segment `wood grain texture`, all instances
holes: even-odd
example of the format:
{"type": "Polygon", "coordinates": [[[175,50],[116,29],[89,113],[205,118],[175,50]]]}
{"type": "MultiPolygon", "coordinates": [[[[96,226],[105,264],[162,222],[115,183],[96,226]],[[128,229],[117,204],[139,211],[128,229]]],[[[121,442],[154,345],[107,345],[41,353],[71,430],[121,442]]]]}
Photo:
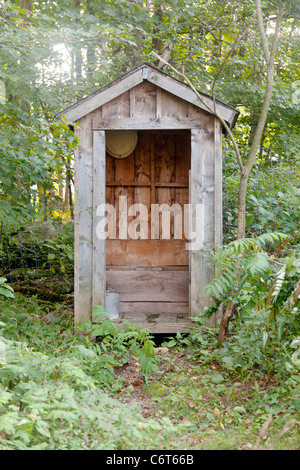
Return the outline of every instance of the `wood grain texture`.
{"type": "Polygon", "coordinates": [[[129,319],[134,320],[137,318],[137,313],[148,315],[161,315],[162,317],[167,313],[169,313],[168,318],[172,317],[177,319],[179,315],[183,317],[187,317],[189,312],[188,302],[120,302],[120,313],[122,314],[127,313],[126,317],[129,319]]]}
{"type": "Polygon", "coordinates": [[[74,317],[75,323],[82,322],[86,317],[90,317],[92,306],[92,286],[93,282],[92,275],[92,249],[93,239],[92,232],[93,228],[92,223],[91,209],[93,205],[92,191],[86,188],[93,188],[93,139],[91,127],[91,117],[93,116],[89,115],[81,119],[80,126],[76,128],[76,132],[80,140],[79,148],[76,152],[75,161],[75,257],[74,288],[74,317]]]}
{"type": "MultiPolygon", "coordinates": [[[[191,132],[191,160],[190,183],[190,232],[196,232],[197,222],[199,225],[199,220],[197,212],[197,205],[203,208],[203,150],[202,131],[194,128],[191,132]]],[[[199,313],[202,306],[202,296],[201,289],[204,285],[203,276],[203,261],[201,249],[190,249],[190,290],[189,294],[190,312],[190,316],[195,316],[199,313]]],[[[204,226],[204,216],[201,221],[201,231],[204,226]]],[[[197,234],[198,238],[201,234],[197,234]]]]}
{"type": "Polygon", "coordinates": [[[135,112],[134,116],[137,118],[145,118],[147,119],[152,118],[156,118],[156,98],[157,88],[152,84],[147,81],[145,81],[139,85],[135,87],[135,112]]]}
{"type": "Polygon", "coordinates": [[[219,247],[222,243],[223,237],[223,218],[222,195],[223,192],[222,189],[223,180],[222,175],[222,130],[221,125],[219,120],[215,118],[215,126],[214,143],[215,147],[214,152],[215,152],[214,181],[215,191],[214,195],[215,221],[215,229],[214,227],[215,235],[215,248],[219,247]]]}
{"type": "Polygon", "coordinates": [[[105,262],[105,239],[102,239],[97,236],[96,227],[98,221],[97,212],[97,207],[105,203],[105,162],[106,158],[105,135],[105,131],[93,131],[93,211],[92,215],[93,225],[93,245],[92,268],[92,309],[99,305],[105,307],[105,296],[106,282],[105,275],[106,271],[105,262]]]}
{"type": "MultiPolygon", "coordinates": [[[[195,316],[208,301],[201,288],[211,280],[212,272],[208,266],[204,248],[213,249],[222,242],[222,130],[220,123],[199,105],[183,85],[162,74],[148,70],[148,81],[140,81],[139,72],[118,82],[92,98],[93,106],[97,104],[96,110],[90,113],[92,103],[88,100],[83,102],[80,112],[74,107],[70,114],[74,117],[84,109],[89,113],[79,120],[80,149],[76,152],[75,168],[75,322],[91,316],[92,305],[103,305],[106,287],[121,293],[121,313],[134,321],[138,318],[144,325],[152,325],[151,330],[174,332],[181,321],[185,329],[188,315],[195,316]],[[126,195],[127,209],[134,204],[142,204],[148,211],[148,230],[144,231],[141,239],[134,239],[140,228],[137,214],[134,210],[127,214],[115,234],[112,230],[106,243],[95,236],[95,228],[98,220],[95,214],[97,206],[106,201],[115,207],[118,222],[120,205],[124,200],[126,195]],[[105,129],[136,129],[138,133],[138,143],[131,155],[124,159],[114,159],[105,152],[105,129]],[[151,234],[151,204],[165,205],[179,209],[183,230],[185,221],[183,208],[190,202],[189,229],[179,234],[172,214],[170,218],[170,239],[166,239],[161,225],[151,234]],[[200,225],[203,246],[188,251],[186,237],[200,225]]],[[[233,110],[218,103],[224,115],[231,119],[233,110]]]]}
{"type": "Polygon", "coordinates": [[[140,271],[133,269],[122,270],[118,269],[111,269],[106,272],[107,284],[107,289],[120,293],[120,301],[141,302],[188,302],[188,271],[163,271],[145,269],[140,271]]]}
{"type": "MultiPolygon", "coordinates": [[[[141,64],[140,66],[99,90],[67,108],[57,115],[57,117],[63,119],[62,116],[73,123],[102,106],[116,99],[121,95],[131,91],[137,89],[138,98],[134,100],[133,106],[137,105],[137,110],[132,113],[133,107],[126,104],[128,115],[141,116],[140,111],[144,114],[145,110],[149,109],[147,116],[160,116],[160,106],[163,114],[163,97],[161,100],[161,107],[159,102],[160,98],[156,92],[156,86],[167,96],[169,94],[172,96],[170,106],[165,108],[165,115],[172,109],[181,109],[181,113],[185,114],[186,104],[191,104],[200,110],[207,111],[206,106],[200,101],[192,90],[185,84],[153,68],[147,64],[141,64]],[[143,70],[147,69],[147,79],[143,75],[143,70]],[[173,102],[176,102],[176,106],[173,106],[173,102]]],[[[216,102],[217,111],[228,124],[233,127],[238,112],[233,108],[218,100],[216,102]]],[[[213,98],[200,92],[204,100],[213,108],[213,98]]],[[[122,114],[124,110],[119,113],[122,114]]]]}
{"type": "Polygon", "coordinates": [[[110,117],[106,117],[94,119],[93,124],[93,130],[159,130],[163,129],[167,130],[186,129],[190,129],[200,127],[199,118],[188,118],[178,116],[174,117],[163,117],[159,118],[153,117],[141,117],[137,116],[128,118],[120,118],[114,116],[110,117]]]}
{"type": "MultiPolygon", "coordinates": [[[[156,136],[155,157],[155,168],[156,172],[155,179],[155,183],[167,183],[174,182],[175,176],[175,151],[174,136],[166,134],[167,135],[156,136]]],[[[160,205],[163,204],[167,204],[170,208],[175,202],[175,192],[174,188],[162,187],[158,187],[156,191],[157,197],[156,203],[160,205]]],[[[162,216],[160,216],[159,238],[174,238],[174,217],[170,217],[170,222],[169,220],[170,228],[167,227],[167,223],[162,220],[162,216]]]]}
{"type": "MultiPolygon", "coordinates": [[[[116,159],[112,157],[108,154],[106,154],[106,181],[115,181],[115,163],[116,159]]],[[[114,205],[115,201],[114,192],[115,192],[113,187],[106,185],[106,200],[107,204],[109,204],[114,205]]]]}
{"type": "MultiPolygon", "coordinates": [[[[155,71],[157,70],[150,69],[148,75],[148,81],[154,84],[178,98],[179,98],[194,105],[203,110],[207,111],[206,106],[199,100],[194,92],[186,85],[174,80],[169,76],[160,74],[155,71]]],[[[236,114],[235,110],[225,104],[220,102],[216,102],[216,108],[218,112],[223,118],[226,121],[232,123],[234,118],[236,114]]],[[[203,95],[203,99],[207,102],[209,106],[213,107],[213,102],[212,97],[203,95]]]]}
{"type": "Polygon", "coordinates": [[[71,122],[74,122],[89,114],[98,108],[111,101],[119,96],[124,93],[128,91],[138,84],[143,82],[142,71],[143,70],[139,69],[130,74],[107,86],[95,93],[90,95],[74,105],[66,109],[63,113],[66,119],[71,122]]]}
{"type": "Polygon", "coordinates": [[[141,328],[149,330],[151,333],[170,334],[179,332],[184,333],[189,333],[191,326],[190,322],[188,318],[184,319],[179,319],[173,316],[170,317],[168,321],[164,322],[160,321],[161,317],[162,316],[158,315],[156,320],[147,321],[149,320],[143,315],[138,315],[134,318],[128,318],[126,314],[122,314],[120,320],[114,322],[116,326],[120,329],[125,328],[126,324],[125,321],[130,321],[137,325],[141,328]]]}
{"type": "Polygon", "coordinates": [[[106,239],[106,262],[108,266],[141,265],[183,266],[187,266],[189,261],[188,254],[188,250],[185,249],[186,242],[183,240],[112,240],[106,239]]]}

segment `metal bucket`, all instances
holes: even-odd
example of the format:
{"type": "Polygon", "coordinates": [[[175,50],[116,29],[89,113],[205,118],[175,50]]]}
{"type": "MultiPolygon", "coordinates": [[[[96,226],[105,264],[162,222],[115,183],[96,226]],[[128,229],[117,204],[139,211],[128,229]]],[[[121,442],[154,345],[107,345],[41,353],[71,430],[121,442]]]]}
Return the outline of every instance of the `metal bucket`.
{"type": "Polygon", "coordinates": [[[112,292],[106,292],[105,301],[105,309],[108,314],[110,319],[114,320],[119,318],[120,302],[120,293],[112,292]]]}

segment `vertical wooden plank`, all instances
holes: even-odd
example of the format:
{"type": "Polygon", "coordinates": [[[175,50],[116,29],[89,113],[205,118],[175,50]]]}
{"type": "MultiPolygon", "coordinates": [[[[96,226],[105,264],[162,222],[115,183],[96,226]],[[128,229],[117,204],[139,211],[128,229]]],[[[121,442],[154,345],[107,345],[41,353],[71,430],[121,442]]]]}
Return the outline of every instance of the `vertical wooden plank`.
{"type": "MultiPolygon", "coordinates": [[[[189,184],[190,157],[190,131],[185,131],[175,136],[176,142],[176,148],[175,171],[175,181],[178,183],[184,183],[189,184]]],[[[189,192],[188,188],[175,188],[175,203],[181,205],[182,209],[182,227],[184,227],[184,205],[189,203],[189,192]]],[[[182,236],[185,238],[184,230],[182,236]]]]}
{"type": "Polygon", "coordinates": [[[193,109],[194,107],[195,106],[190,103],[188,103],[187,106],[187,116],[190,117],[194,117],[194,111],[193,109]]]}
{"type": "Polygon", "coordinates": [[[91,208],[93,205],[92,186],[93,170],[93,145],[91,119],[90,116],[86,116],[79,120],[80,127],[75,129],[80,140],[79,147],[75,155],[75,231],[74,296],[74,323],[83,322],[85,318],[90,318],[92,306],[92,219],[91,208]]]}
{"type": "MultiPolygon", "coordinates": [[[[109,182],[114,182],[115,180],[115,158],[112,157],[108,154],[106,154],[106,181],[109,182]]],[[[115,205],[114,204],[114,187],[108,186],[106,188],[106,200],[107,204],[115,205]]]]}
{"type": "MultiPolygon", "coordinates": [[[[134,192],[132,187],[128,186],[121,186],[115,188],[115,201],[117,213],[117,220],[118,222],[121,213],[123,212],[124,217],[122,226],[124,230],[121,237],[123,239],[127,239],[127,231],[126,227],[128,224],[129,220],[125,220],[127,212],[125,206],[125,202],[127,202],[127,209],[133,204],[134,196],[134,192]],[[124,196],[121,202],[121,210],[120,207],[120,196],[124,196]],[[127,196],[127,201],[125,200],[127,196]]],[[[115,182],[134,182],[134,152],[131,155],[123,159],[115,159],[115,182]]],[[[117,223],[117,237],[120,236],[120,228],[117,223]]]]}
{"type": "Polygon", "coordinates": [[[157,224],[156,202],[156,191],[155,182],[156,180],[155,175],[155,171],[156,160],[155,156],[156,144],[156,135],[150,135],[150,160],[151,182],[151,191],[150,195],[151,211],[151,239],[159,239],[159,224],[157,224]]]}
{"type": "MultiPolygon", "coordinates": [[[[204,242],[206,248],[214,249],[215,245],[215,166],[215,147],[214,132],[215,122],[214,117],[207,114],[202,116],[203,136],[202,146],[203,150],[202,156],[203,160],[203,164],[202,169],[203,173],[202,177],[203,185],[203,199],[205,211],[204,242]]],[[[205,281],[209,282],[211,276],[208,271],[204,273],[209,274],[205,281]]]]}
{"type": "Polygon", "coordinates": [[[157,88],[156,93],[156,118],[161,118],[162,114],[162,92],[161,88],[157,88]]]}
{"type": "Polygon", "coordinates": [[[146,81],[135,87],[135,117],[143,117],[156,118],[156,86],[146,81]]]}
{"type": "Polygon", "coordinates": [[[130,90],[130,117],[135,117],[135,88],[134,88],[130,90]]]}
{"type": "Polygon", "coordinates": [[[215,117],[215,131],[214,135],[215,149],[215,179],[214,183],[215,189],[215,237],[215,248],[219,247],[222,243],[223,235],[223,219],[222,215],[223,211],[222,204],[222,129],[220,121],[215,117]]]}
{"type": "Polygon", "coordinates": [[[205,293],[202,289],[210,280],[213,274],[211,269],[208,265],[208,259],[205,253],[205,249],[214,249],[215,245],[215,152],[215,121],[210,116],[202,115],[202,130],[197,130],[193,129],[191,132],[191,194],[191,222],[194,228],[197,220],[201,219],[201,225],[203,233],[203,242],[202,249],[191,250],[190,257],[190,280],[191,284],[190,305],[190,309],[191,315],[197,315],[202,307],[210,304],[210,299],[205,298],[205,293]],[[200,211],[196,217],[196,204],[200,205],[200,211]]]}
{"type": "MultiPolygon", "coordinates": [[[[175,176],[175,147],[174,142],[175,136],[171,134],[166,134],[162,135],[157,135],[156,138],[155,158],[156,164],[156,183],[165,183],[174,182],[175,176]]],[[[157,202],[159,205],[166,204],[170,207],[175,203],[175,192],[174,188],[157,188],[157,202]]],[[[174,238],[174,218],[171,216],[170,227],[171,225],[170,234],[170,238],[174,238]]],[[[160,238],[162,233],[162,227],[160,227],[160,238]]]]}
{"type": "Polygon", "coordinates": [[[98,305],[105,306],[105,274],[106,270],[105,249],[105,240],[98,237],[96,231],[97,219],[97,209],[101,204],[105,204],[105,178],[106,174],[105,167],[106,154],[105,139],[105,131],[93,131],[93,212],[93,246],[92,269],[93,280],[92,289],[92,306],[93,308],[98,305]]]}
{"type": "Polygon", "coordinates": [[[105,104],[102,107],[102,116],[103,118],[116,117],[117,119],[118,115],[118,98],[116,98],[105,104]]]}
{"type": "Polygon", "coordinates": [[[121,117],[128,118],[130,117],[130,92],[128,91],[121,95],[121,99],[120,112],[119,116],[121,117]]]}
{"type": "Polygon", "coordinates": [[[102,118],[126,118],[130,117],[130,92],[128,91],[106,103],[102,107],[102,118]]]}
{"type": "MultiPolygon", "coordinates": [[[[205,113],[202,118],[203,135],[205,139],[203,143],[203,191],[204,213],[204,245],[205,249],[215,249],[215,220],[216,216],[215,207],[215,128],[215,118],[205,113]]],[[[209,260],[205,252],[203,255],[203,286],[207,285],[210,281],[213,275],[213,270],[209,265],[209,260]]],[[[212,299],[205,297],[203,290],[202,305],[205,306],[210,306],[212,299]]],[[[208,323],[210,326],[214,326],[216,319],[215,315],[209,319],[208,323]]]]}
{"type": "MultiPolygon", "coordinates": [[[[151,151],[150,142],[151,136],[148,134],[139,134],[138,143],[134,153],[135,160],[134,162],[135,166],[134,169],[135,181],[142,182],[151,182],[151,151]]],[[[134,204],[142,204],[146,206],[148,212],[148,216],[150,216],[151,206],[151,189],[147,187],[138,187],[134,189],[134,204]]],[[[150,217],[148,217],[148,238],[150,235],[150,217]]]]}
{"type": "MultiPolygon", "coordinates": [[[[203,207],[203,185],[202,150],[202,129],[191,129],[191,160],[190,183],[190,236],[192,231],[196,232],[197,222],[199,225],[199,218],[197,221],[197,206],[203,207]]],[[[196,316],[199,312],[202,305],[202,297],[201,289],[203,286],[203,259],[201,249],[192,249],[192,245],[190,243],[190,316],[196,316]]]]}
{"type": "Polygon", "coordinates": [[[187,117],[188,115],[188,103],[182,99],[177,97],[170,93],[163,90],[161,99],[162,103],[162,116],[167,117],[172,117],[170,116],[176,117],[180,116],[181,117],[187,117]]]}

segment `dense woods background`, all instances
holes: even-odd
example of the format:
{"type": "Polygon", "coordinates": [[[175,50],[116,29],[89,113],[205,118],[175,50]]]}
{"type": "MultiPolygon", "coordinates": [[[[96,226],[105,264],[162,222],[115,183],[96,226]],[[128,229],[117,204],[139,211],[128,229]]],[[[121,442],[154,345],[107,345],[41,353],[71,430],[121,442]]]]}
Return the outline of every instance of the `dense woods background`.
{"type": "MultiPolygon", "coordinates": [[[[14,2],[1,2],[1,187],[1,218],[6,227],[14,227],[31,220],[64,217],[72,214],[72,151],[77,142],[72,133],[54,118],[54,114],[129,70],[135,65],[145,60],[160,65],[150,53],[154,50],[186,74],[197,88],[208,93],[215,92],[216,96],[238,108],[241,113],[235,132],[242,154],[246,155],[254,133],[262,102],[266,77],[262,47],[254,17],[254,2],[174,1],[169,2],[105,1],[64,1],[56,2],[23,0],[14,2]],[[235,41],[242,34],[233,51],[223,65],[235,41]]],[[[248,201],[249,214],[247,226],[251,226],[251,215],[258,210],[252,197],[263,199],[262,207],[267,210],[271,206],[288,203],[293,209],[299,182],[299,88],[299,3],[288,1],[286,6],[275,63],[275,89],[250,186],[248,201]]],[[[224,159],[225,171],[224,180],[225,198],[226,233],[234,234],[234,197],[235,175],[238,170],[230,143],[225,139],[224,159]]],[[[264,2],[264,19],[271,36],[279,2],[264,2]]],[[[264,229],[264,218],[260,216],[260,224],[254,224],[254,230],[264,229]]],[[[275,224],[281,224],[281,210],[276,210],[275,224]]]]}
{"type": "MultiPolygon", "coordinates": [[[[63,309],[72,306],[73,240],[73,153],[78,143],[71,128],[55,119],[56,113],[128,71],[141,62],[147,61],[171,74],[177,75],[152,55],[152,50],[185,74],[197,89],[215,96],[238,109],[240,116],[233,132],[244,164],[252,143],[262,106],[266,83],[267,73],[255,10],[256,1],[128,0],[24,0],[8,1],[0,0],[0,276],[0,293],[11,303],[14,295],[7,282],[17,291],[41,300],[52,313],[54,302],[64,303],[63,309]]],[[[225,380],[254,380],[259,390],[259,379],[276,380],[277,392],[270,392],[263,411],[253,405],[258,417],[251,432],[257,433],[269,414],[278,415],[283,435],[295,424],[288,420],[299,410],[291,397],[299,401],[299,359],[296,351],[299,346],[299,282],[300,158],[299,110],[300,102],[299,34],[300,6],[298,0],[288,0],[285,5],[274,62],[274,87],[267,119],[247,188],[246,219],[246,239],[237,242],[238,193],[240,172],[232,142],[226,136],[223,143],[224,247],[211,259],[219,268],[207,292],[214,295],[214,305],[203,314],[209,316],[222,304],[234,301],[236,308],[230,341],[223,347],[207,333],[199,317],[198,328],[189,339],[177,338],[181,346],[195,348],[193,354],[203,365],[222,364],[220,384],[225,380]],[[276,412],[272,407],[280,395],[282,406],[276,412]]],[[[2,396],[4,423],[0,431],[0,443],[5,447],[8,436],[14,435],[16,423],[20,422],[22,410],[28,408],[27,422],[20,425],[18,437],[8,445],[14,448],[41,446],[39,439],[50,440],[53,446],[72,448],[75,440],[56,434],[27,396],[25,388],[18,391],[24,402],[19,411],[7,409],[13,388],[9,375],[4,374],[2,396]]],[[[101,386],[112,386],[113,381],[108,363],[118,364],[116,356],[111,360],[116,343],[123,346],[115,353],[121,357],[128,343],[111,330],[97,332],[114,339],[108,348],[91,353],[74,351],[74,340],[68,342],[69,357],[63,377],[81,391],[76,400],[85,400],[80,364],[90,373],[89,386],[96,377],[101,386]],[[100,365],[94,361],[96,353],[103,354],[100,365]]],[[[47,327],[39,328],[44,337],[52,340],[38,342],[38,327],[14,319],[15,311],[24,309],[24,300],[18,299],[12,312],[5,301],[1,307],[2,325],[9,338],[15,342],[24,331],[38,350],[52,354],[50,343],[53,339],[47,327]]],[[[93,417],[85,410],[83,441],[77,436],[79,447],[91,440],[96,447],[129,448],[135,438],[142,449],[145,436],[155,434],[155,424],[140,427],[136,437],[130,432],[122,439],[123,425],[116,441],[106,438],[101,430],[94,442],[90,435],[90,423],[95,417],[103,419],[103,410],[93,417]]],[[[280,0],[264,0],[262,4],[263,20],[267,41],[271,46],[280,0]]],[[[153,358],[150,342],[140,333],[147,355],[143,356],[145,376],[153,358]]],[[[56,356],[51,374],[51,380],[59,380],[62,360],[56,356]]],[[[65,421],[79,424],[74,397],[72,418],[65,409],[65,421]]],[[[230,415],[231,423],[241,423],[242,409],[230,415]]],[[[217,409],[211,420],[227,426],[217,409]]],[[[46,395],[45,381],[36,375],[34,379],[46,395]]],[[[23,361],[19,344],[14,351],[19,363],[23,361]]],[[[28,310],[38,316],[42,307],[35,305],[28,310]]],[[[43,360],[36,354],[30,367],[35,367],[43,360]]],[[[89,397],[92,408],[98,406],[98,398],[89,397]]],[[[194,408],[196,401],[195,397],[189,399],[188,409],[194,408]]],[[[60,335],[56,351],[64,349],[60,335]]],[[[110,402],[104,406],[116,410],[117,405],[110,402]]],[[[52,421],[58,419],[52,409],[52,421]]],[[[154,437],[149,446],[157,445],[154,437]]]]}

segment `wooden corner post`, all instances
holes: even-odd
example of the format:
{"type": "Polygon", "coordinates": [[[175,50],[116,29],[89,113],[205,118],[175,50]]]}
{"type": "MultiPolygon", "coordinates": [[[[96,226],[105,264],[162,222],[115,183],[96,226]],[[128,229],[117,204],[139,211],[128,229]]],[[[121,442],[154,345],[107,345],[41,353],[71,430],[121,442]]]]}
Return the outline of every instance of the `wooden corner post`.
{"type": "Polygon", "coordinates": [[[190,316],[197,316],[200,311],[202,304],[202,295],[201,288],[203,285],[203,261],[201,249],[201,245],[203,242],[204,220],[202,169],[202,129],[191,129],[191,165],[189,191],[189,205],[190,203],[189,214],[190,219],[189,222],[189,259],[190,281],[189,303],[190,309],[190,316]]]}
{"type": "MultiPolygon", "coordinates": [[[[93,216],[93,245],[92,268],[92,309],[100,305],[105,308],[106,275],[106,260],[105,243],[104,234],[101,238],[97,230],[98,215],[97,210],[101,204],[104,208],[105,200],[105,186],[106,182],[105,173],[106,154],[105,135],[105,131],[94,131],[93,132],[93,216]]],[[[105,216],[105,210],[102,208],[101,216],[105,216]]]]}
{"type": "Polygon", "coordinates": [[[74,318],[75,323],[83,322],[85,318],[91,319],[94,305],[104,305],[105,295],[105,240],[99,239],[96,234],[97,218],[97,207],[105,202],[105,159],[106,155],[104,131],[91,131],[89,121],[83,117],[80,123],[80,128],[77,132],[80,139],[80,145],[75,160],[75,270],[74,295],[75,299],[74,318]]]}
{"type": "MultiPolygon", "coordinates": [[[[203,307],[210,305],[211,299],[206,297],[203,287],[211,281],[214,271],[210,261],[210,250],[214,251],[222,242],[222,129],[218,120],[204,117],[202,121],[203,129],[191,129],[191,160],[190,183],[190,303],[190,316],[197,316],[203,307]],[[192,242],[196,236],[197,244],[192,242]]],[[[218,315],[214,315],[208,322],[210,326],[215,326],[218,315]]]]}

